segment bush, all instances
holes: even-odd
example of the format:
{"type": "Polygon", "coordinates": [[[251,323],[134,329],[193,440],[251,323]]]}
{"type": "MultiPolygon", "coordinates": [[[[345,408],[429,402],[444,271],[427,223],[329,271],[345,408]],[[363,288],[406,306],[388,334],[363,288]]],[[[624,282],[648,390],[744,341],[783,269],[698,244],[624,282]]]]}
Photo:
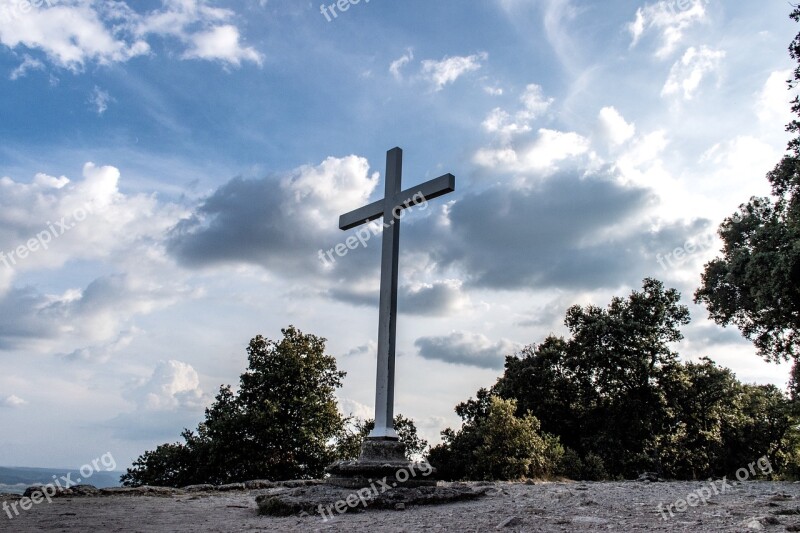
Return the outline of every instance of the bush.
{"type": "Polygon", "coordinates": [[[589,452],[583,460],[584,466],[582,479],[590,481],[601,481],[609,478],[609,475],[606,469],[602,458],[593,453],[589,452]]]}
{"type": "Polygon", "coordinates": [[[469,409],[470,405],[461,405],[460,413],[469,413],[461,430],[457,432],[449,429],[442,432],[443,443],[433,448],[428,456],[429,462],[438,469],[439,476],[445,479],[500,480],[514,480],[530,477],[540,477],[553,475],[564,451],[556,437],[541,434],[538,420],[530,414],[520,417],[515,416],[516,404],[515,400],[504,400],[494,396],[484,403],[486,409],[469,409]]]}
{"type": "Polygon", "coordinates": [[[579,454],[570,448],[566,448],[558,465],[557,473],[560,475],[573,480],[582,480],[584,475],[584,464],[579,454]]]}

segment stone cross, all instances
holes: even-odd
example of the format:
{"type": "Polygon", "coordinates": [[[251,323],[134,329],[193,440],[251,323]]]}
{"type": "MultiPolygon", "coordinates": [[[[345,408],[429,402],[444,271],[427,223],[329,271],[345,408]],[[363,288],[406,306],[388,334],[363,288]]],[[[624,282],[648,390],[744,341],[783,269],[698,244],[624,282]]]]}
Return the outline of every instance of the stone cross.
{"type": "Polygon", "coordinates": [[[397,312],[398,266],[400,218],[404,209],[455,191],[455,177],[450,173],[406,190],[401,190],[402,164],[402,149],[395,148],[387,152],[387,165],[385,179],[385,198],[340,216],[340,230],[348,230],[369,222],[383,218],[383,230],[380,292],[375,417],[375,429],[370,433],[371,438],[398,438],[393,426],[394,383],[395,373],[395,345],[397,312]]]}

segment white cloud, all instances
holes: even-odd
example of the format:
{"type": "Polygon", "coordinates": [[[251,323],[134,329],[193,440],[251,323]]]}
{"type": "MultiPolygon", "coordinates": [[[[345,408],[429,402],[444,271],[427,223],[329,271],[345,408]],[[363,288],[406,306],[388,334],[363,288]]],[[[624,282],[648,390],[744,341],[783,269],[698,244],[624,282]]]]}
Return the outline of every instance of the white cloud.
{"type": "Polygon", "coordinates": [[[119,190],[120,173],[118,168],[87,163],[83,169],[83,179],[74,181],[64,176],[56,177],[41,173],[36,175],[30,183],[16,181],[9,177],[0,177],[0,254],[0,269],[16,273],[59,267],[71,260],[107,258],[117,252],[133,253],[142,252],[143,241],[160,238],[163,233],[186,214],[184,209],[172,204],[161,204],[155,197],[148,195],[124,195],[119,190]]]}
{"type": "Polygon", "coordinates": [[[338,398],[338,406],[340,413],[344,416],[352,416],[361,420],[374,419],[374,409],[371,407],[352,399],[346,398],[338,398]]]}
{"type": "Polygon", "coordinates": [[[496,133],[506,137],[510,137],[521,133],[525,133],[531,131],[530,125],[523,121],[519,123],[514,121],[509,113],[499,108],[495,108],[489,114],[482,124],[483,128],[490,133],[496,133]]]}
{"type": "MultiPolygon", "coordinates": [[[[162,8],[141,15],[123,1],[109,2],[102,0],[62,0],[49,7],[45,4],[24,13],[14,11],[13,16],[0,18],[0,43],[12,49],[22,47],[43,52],[54,65],[76,71],[81,70],[88,61],[103,64],[125,62],[134,57],[152,53],[148,38],[155,35],[175,38],[185,46],[183,58],[213,60],[237,66],[244,60],[261,64],[262,56],[254,48],[241,45],[238,28],[229,22],[235,14],[229,10],[210,7],[202,0],[163,0],[162,8]]],[[[18,77],[37,65],[26,59],[15,72],[18,77]]]]}
{"type": "Polygon", "coordinates": [[[540,172],[551,173],[556,170],[559,162],[589,152],[590,144],[588,139],[575,132],[564,132],[543,128],[538,131],[538,138],[530,143],[518,148],[507,146],[499,148],[485,148],[478,150],[473,160],[478,165],[500,171],[510,171],[520,173],[536,173],[540,172]]]}
{"type": "Polygon", "coordinates": [[[614,107],[609,106],[602,108],[599,114],[599,118],[601,133],[608,143],[614,146],[620,145],[632,138],[635,133],[635,125],[631,123],[626,122],[624,118],[614,107]]]}
{"type": "Polygon", "coordinates": [[[661,1],[638,8],[634,21],[628,24],[628,30],[632,38],[631,47],[635,47],[649,30],[653,30],[659,33],[661,43],[656,52],[656,56],[663,59],[672,54],[682,41],[686,30],[695,24],[704,21],[706,17],[706,11],[704,5],[704,0],[687,0],[687,2],[661,1]]]}
{"type": "Polygon", "coordinates": [[[251,61],[260,65],[263,57],[253,47],[242,47],[240,43],[240,37],[238,29],[232,25],[222,25],[201,33],[197,33],[188,37],[192,47],[183,54],[185,58],[194,59],[217,60],[239,66],[242,61],[251,61]]]}
{"type": "Polygon", "coordinates": [[[108,92],[101,89],[99,87],[95,86],[89,98],[89,102],[98,115],[102,115],[108,109],[108,105],[113,99],[108,92]]]}
{"type": "Polygon", "coordinates": [[[485,51],[478,54],[467,56],[462,56],[446,57],[440,61],[430,60],[424,60],[422,63],[422,74],[424,78],[431,82],[434,86],[436,91],[442,90],[445,86],[454,82],[464,74],[475,71],[481,68],[481,62],[488,60],[488,55],[485,51]]]}
{"type": "Polygon", "coordinates": [[[16,80],[26,75],[28,71],[35,70],[42,70],[45,68],[43,63],[27,54],[23,55],[23,62],[16,68],[12,72],[9,76],[11,80],[16,80]]]}
{"type": "Polygon", "coordinates": [[[6,397],[0,400],[0,407],[13,408],[17,408],[22,406],[28,403],[28,402],[17,396],[12,394],[12,395],[6,397]]]}
{"type": "MultiPolygon", "coordinates": [[[[702,163],[711,163],[719,168],[722,175],[727,176],[727,180],[741,179],[741,186],[752,180],[753,175],[758,176],[766,173],[778,160],[775,148],[758,138],[746,135],[736,137],[730,141],[716,144],[704,153],[701,159],[702,163]]],[[[734,185],[737,181],[728,181],[729,185],[734,185]]]]}
{"type": "Polygon", "coordinates": [[[195,409],[202,406],[205,400],[198,375],[195,369],[187,363],[174,360],[160,361],[150,376],[128,394],[136,403],[140,409],[148,411],[166,411],[182,409],[195,409]]]}
{"type": "Polygon", "coordinates": [[[787,124],[792,118],[791,106],[790,101],[796,96],[797,92],[788,90],[787,81],[792,76],[792,70],[785,70],[775,71],[771,73],[758,96],[756,103],[756,111],[760,121],[769,124],[787,124]]]}
{"type": "Polygon", "coordinates": [[[672,66],[669,76],[662,90],[661,95],[666,96],[679,95],[688,100],[692,99],[704,78],[708,75],[718,70],[726,55],[725,51],[708,49],[705,45],[698,49],[694,47],[688,48],[683,57],[672,66]]]}
{"type": "Polygon", "coordinates": [[[34,8],[29,11],[7,19],[0,19],[0,43],[12,49],[22,46],[43,51],[54,64],[74,70],[81,68],[87,61],[95,61],[101,64],[124,61],[136,56],[148,53],[150,49],[146,42],[137,38],[127,39],[118,36],[113,29],[106,26],[102,19],[95,2],[80,2],[76,0],[66,1],[48,8],[34,8]]]}
{"type": "Polygon", "coordinates": [[[112,429],[115,437],[127,440],[139,440],[153,442],[162,442],[166,439],[175,440],[181,428],[191,428],[201,421],[203,409],[212,399],[202,391],[199,374],[190,364],[175,360],[159,361],[149,377],[136,380],[123,391],[123,396],[135,404],[135,410],[121,413],[109,420],[102,422],[101,426],[105,429],[112,429]]]}
{"type": "Polygon", "coordinates": [[[0,309],[6,318],[0,328],[0,349],[23,347],[30,352],[49,353],[67,353],[70,359],[106,359],[129,342],[119,331],[126,330],[133,336],[136,331],[129,322],[137,315],[146,314],[194,295],[178,276],[163,273],[172,267],[160,245],[167,231],[186,215],[186,210],[173,204],[160,202],[151,195],[125,195],[118,190],[120,172],[117,168],[86,163],[83,170],[83,179],[74,181],[64,176],[58,177],[40,173],[29,183],[18,182],[6,177],[0,178],[0,309]],[[80,261],[104,263],[106,272],[83,287],[67,286],[40,292],[32,287],[14,287],[13,281],[32,272],[56,271],[68,264],[80,261]]]}
{"type": "Polygon", "coordinates": [[[142,333],[138,328],[134,327],[120,332],[116,338],[108,342],[90,346],[83,346],[74,350],[67,354],[58,354],[62,357],[71,362],[80,361],[88,361],[107,362],[117,353],[131,345],[137,334],[142,333]]]}
{"type": "Polygon", "coordinates": [[[389,70],[396,80],[401,80],[403,76],[401,70],[414,59],[413,50],[409,48],[405,54],[391,63],[389,70]]]}
{"type": "Polygon", "coordinates": [[[546,98],[543,94],[542,87],[536,84],[528,84],[521,98],[524,109],[517,115],[524,120],[532,120],[542,115],[553,104],[554,98],[546,98]]]}
{"type": "Polygon", "coordinates": [[[499,135],[501,140],[506,143],[513,137],[520,134],[531,132],[530,123],[548,110],[555,99],[544,97],[542,89],[538,84],[529,84],[520,98],[522,108],[516,111],[513,116],[508,112],[500,108],[493,109],[482,125],[487,132],[499,135]]]}

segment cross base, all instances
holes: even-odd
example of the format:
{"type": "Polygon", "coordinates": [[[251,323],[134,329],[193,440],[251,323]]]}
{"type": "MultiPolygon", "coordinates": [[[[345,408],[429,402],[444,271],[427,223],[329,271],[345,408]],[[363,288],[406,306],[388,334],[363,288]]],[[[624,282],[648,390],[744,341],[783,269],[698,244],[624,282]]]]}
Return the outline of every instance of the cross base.
{"type": "Polygon", "coordinates": [[[330,475],[325,482],[335,486],[358,489],[372,486],[380,480],[392,488],[405,487],[409,488],[431,486],[436,486],[435,471],[429,464],[414,463],[405,458],[405,446],[399,439],[383,437],[367,437],[362,444],[360,456],[356,461],[339,461],[325,469],[330,475]]]}

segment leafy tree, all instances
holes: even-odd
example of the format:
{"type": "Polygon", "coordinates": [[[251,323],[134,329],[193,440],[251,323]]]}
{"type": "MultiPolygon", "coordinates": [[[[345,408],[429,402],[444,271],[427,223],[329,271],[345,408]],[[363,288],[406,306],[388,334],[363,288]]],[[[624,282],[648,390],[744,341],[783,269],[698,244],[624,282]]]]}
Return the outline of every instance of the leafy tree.
{"type": "MultiPolygon", "coordinates": [[[[574,306],[568,310],[565,322],[571,332],[570,338],[548,337],[541,345],[525,347],[518,355],[507,357],[505,371],[492,389],[479,389],[477,397],[457,406],[457,413],[468,422],[485,416],[493,396],[517,401],[517,417],[531,412],[541,423],[541,431],[558,436],[565,449],[556,474],[578,479],[632,478],[644,471],[655,471],[667,478],[698,479],[729,474],[766,454],[773,465],[792,475],[797,461],[797,405],[775,387],[740,384],[733,373],[706,358],[682,364],[669,345],[681,339],[680,327],[690,321],[687,309],[679,304],[680,294],[654,280],[645,279],[642,291],[635,291],[626,299],[614,298],[607,309],[574,306]]],[[[481,444],[463,431],[464,455],[481,444]]],[[[468,461],[448,466],[463,477],[468,474],[468,461]]],[[[445,434],[446,443],[457,434],[445,434]]]]}
{"type": "Polygon", "coordinates": [[[574,306],[567,311],[565,322],[571,333],[570,339],[550,337],[537,347],[527,347],[519,355],[506,358],[506,370],[493,389],[503,398],[518,399],[518,414],[529,411],[540,420],[544,431],[558,435],[563,443],[584,458],[591,452],[600,457],[611,475],[633,477],[640,471],[652,469],[656,452],[654,436],[658,433],[667,408],[660,385],[677,368],[677,355],[668,345],[683,338],[678,327],[689,322],[688,308],[679,304],[680,295],[675,289],[665,289],[660,281],[645,278],[642,291],[633,291],[627,299],[614,298],[608,308],[574,306]]]}
{"type": "MultiPolygon", "coordinates": [[[[345,434],[340,437],[337,445],[339,458],[347,460],[357,459],[360,453],[361,445],[363,441],[374,428],[374,419],[365,420],[355,419],[352,423],[352,428],[345,431],[345,434]]],[[[428,447],[427,441],[419,437],[416,426],[413,420],[399,414],[394,417],[393,426],[405,448],[406,459],[413,460],[421,456],[428,447]]]]}
{"type": "Polygon", "coordinates": [[[213,405],[206,410],[206,420],[198,426],[196,433],[185,429],[183,435],[186,443],[166,444],[142,455],[122,478],[123,485],[130,486],[145,484],[176,486],[200,483],[220,484],[255,479],[292,479],[321,477],[325,467],[336,459],[335,438],[343,433],[344,421],[338,411],[334,394],[346,373],[337,371],[335,358],[324,353],[325,339],[305,334],[292,326],[283,330],[283,339],[277,342],[257,335],[248,346],[248,369],[241,375],[239,391],[235,392],[228,386],[221,387],[213,405]]]}
{"type": "Polygon", "coordinates": [[[511,480],[529,477],[551,476],[554,472],[565,450],[553,435],[541,434],[539,421],[529,413],[519,417],[515,414],[517,407],[515,400],[504,400],[483,390],[476,401],[470,401],[457,407],[457,411],[465,422],[458,432],[448,429],[442,432],[443,443],[431,449],[428,459],[438,470],[438,474],[445,479],[494,479],[511,480]]]}
{"type": "MultiPolygon", "coordinates": [[[[724,326],[732,324],[738,327],[746,338],[752,340],[760,355],[768,360],[777,361],[800,357],[800,135],[788,144],[789,152],[767,176],[772,188],[774,199],[753,197],[732,216],[724,220],[719,229],[719,234],[724,244],[721,258],[715,259],[706,265],[701,286],[695,293],[695,300],[706,305],[712,319],[724,326]]],[[[789,46],[790,56],[799,63],[788,86],[795,89],[800,81],[800,32],[789,46]]],[[[794,119],[787,126],[787,132],[800,134],[800,121],[794,119]]],[[[792,103],[792,112],[800,117],[800,100],[796,96],[792,103]]],[[[793,21],[800,22],[800,8],[795,8],[791,14],[793,21]]]]}

